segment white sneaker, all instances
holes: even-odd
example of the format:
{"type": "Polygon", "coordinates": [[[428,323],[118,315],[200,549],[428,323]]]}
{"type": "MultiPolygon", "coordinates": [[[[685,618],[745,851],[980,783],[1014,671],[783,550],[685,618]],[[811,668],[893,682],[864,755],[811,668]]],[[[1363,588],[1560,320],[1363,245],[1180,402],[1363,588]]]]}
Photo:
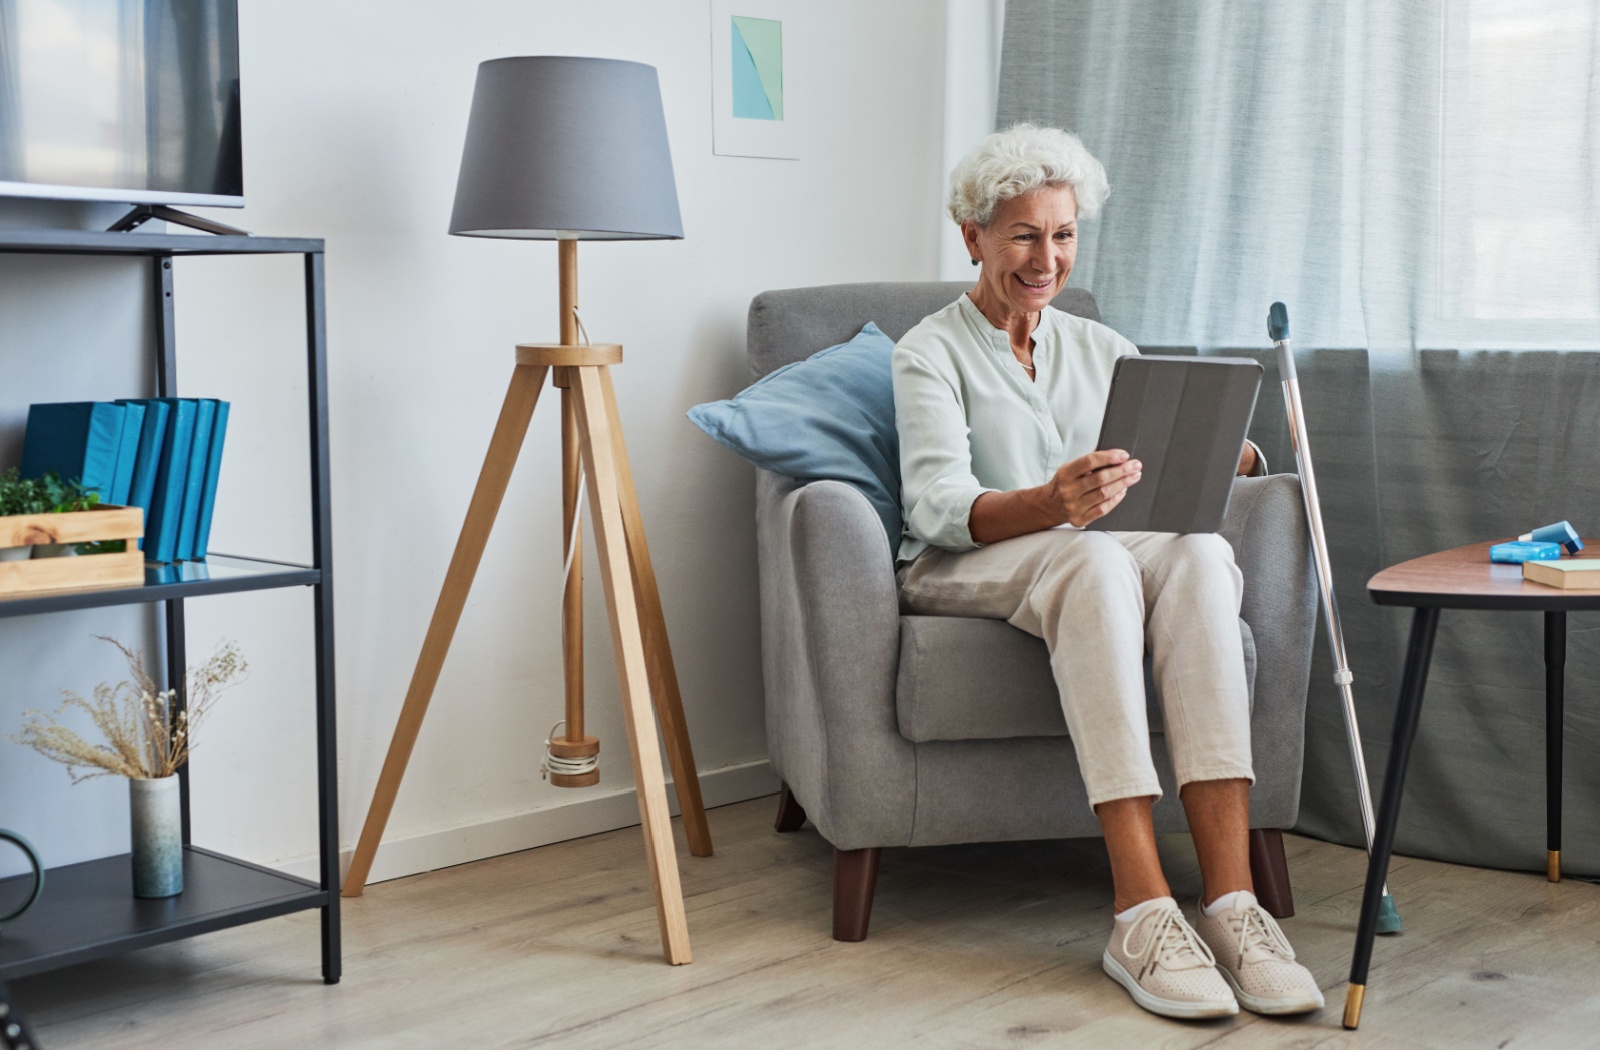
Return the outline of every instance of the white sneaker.
{"type": "Polygon", "coordinates": [[[1259,904],[1252,892],[1240,891],[1232,906],[1208,918],[1202,909],[1195,926],[1216,961],[1217,967],[1231,986],[1240,1005],[1258,1014],[1276,1015],[1302,1013],[1324,1007],[1324,998],[1313,975],[1295,960],[1295,953],[1276,921],[1259,904]]]}
{"type": "Polygon", "coordinates": [[[1149,901],[1135,918],[1126,922],[1114,920],[1114,930],[1102,959],[1105,972],[1125,988],[1140,1007],[1159,1015],[1185,1020],[1237,1015],[1239,1006],[1226,981],[1219,974],[1212,954],[1185,920],[1175,901],[1168,896],[1149,901]]]}

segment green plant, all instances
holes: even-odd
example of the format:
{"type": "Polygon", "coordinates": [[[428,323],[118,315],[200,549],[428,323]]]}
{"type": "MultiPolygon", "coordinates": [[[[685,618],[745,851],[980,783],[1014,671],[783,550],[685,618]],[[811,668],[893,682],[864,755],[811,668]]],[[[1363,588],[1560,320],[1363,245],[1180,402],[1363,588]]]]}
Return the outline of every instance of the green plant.
{"type": "Polygon", "coordinates": [[[75,550],[78,555],[90,555],[114,553],[122,553],[126,551],[127,540],[118,539],[89,542],[76,545],[75,550]]]}
{"type": "Polygon", "coordinates": [[[78,481],[62,481],[56,472],[48,472],[40,478],[21,479],[19,469],[14,467],[0,473],[0,516],[83,511],[93,509],[101,500],[98,492],[84,489],[78,481]]]}

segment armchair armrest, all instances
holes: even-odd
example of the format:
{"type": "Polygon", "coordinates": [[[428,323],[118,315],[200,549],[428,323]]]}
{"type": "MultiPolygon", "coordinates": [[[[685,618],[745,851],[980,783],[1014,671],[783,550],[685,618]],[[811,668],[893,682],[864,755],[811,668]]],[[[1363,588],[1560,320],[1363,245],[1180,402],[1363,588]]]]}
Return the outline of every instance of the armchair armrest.
{"type": "Polygon", "coordinates": [[[1304,746],[1305,703],[1317,615],[1317,593],[1308,528],[1298,476],[1280,473],[1262,478],[1240,478],[1235,484],[1221,535],[1231,543],[1245,582],[1240,616],[1250,625],[1257,653],[1252,730],[1253,760],[1257,781],[1252,794],[1252,827],[1291,828],[1297,817],[1304,746]]]}
{"type": "Polygon", "coordinates": [[[879,517],[861,493],[845,483],[826,481],[803,483],[765,471],[758,471],[757,520],[767,732],[772,768],[788,785],[824,837],[842,850],[910,841],[915,798],[915,747],[898,733],[895,698],[900,626],[898,594],[891,551],[879,517]]]}

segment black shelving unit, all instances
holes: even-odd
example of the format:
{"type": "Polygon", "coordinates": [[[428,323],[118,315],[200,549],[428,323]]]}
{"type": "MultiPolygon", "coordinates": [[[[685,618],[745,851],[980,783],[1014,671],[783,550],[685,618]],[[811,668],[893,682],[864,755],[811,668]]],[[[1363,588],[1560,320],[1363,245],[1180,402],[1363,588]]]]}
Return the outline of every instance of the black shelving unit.
{"type": "MultiPolygon", "coordinates": [[[[0,943],[0,980],[20,977],[302,910],[320,908],[323,981],[336,984],[341,974],[336,759],[332,559],[323,240],[313,239],[45,230],[0,230],[0,253],[145,257],[152,268],[157,345],[156,396],[175,396],[177,371],[172,268],[176,256],[298,254],[304,257],[312,518],[312,564],[302,565],[216,554],[201,562],[148,564],[143,585],[19,596],[0,601],[0,618],[127,604],[159,603],[163,606],[164,684],[181,690],[186,666],[184,602],[207,595],[301,586],[313,587],[320,879],[313,883],[192,845],[188,767],[180,771],[186,887],[180,896],[159,901],[133,898],[129,857],[122,855],[48,869],[44,897],[22,917],[6,924],[0,943]]],[[[19,879],[0,880],[0,896],[6,893],[19,879]]]]}

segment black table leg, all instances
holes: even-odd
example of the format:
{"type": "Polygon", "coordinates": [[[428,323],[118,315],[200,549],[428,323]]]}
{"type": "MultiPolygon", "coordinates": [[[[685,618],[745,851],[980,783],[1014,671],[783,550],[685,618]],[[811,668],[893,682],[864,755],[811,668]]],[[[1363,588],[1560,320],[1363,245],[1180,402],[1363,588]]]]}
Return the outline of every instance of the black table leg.
{"type": "Polygon", "coordinates": [[[1415,608],[1394,724],[1388,761],[1369,862],[1343,1019],[1345,1029],[1358,1028],[1387,870],[1398,820],[1408,761],[1418,722],[1439,614],[1438,608],[1415,608]]]}
{"type": "Polygon", "coordinates": [[[1552,882],[1560,882],[1561,816],[1564,702],[1564,667],[1566,655],[1566,611],[1545,611],[1546,721],[1547,832],[1547,878],[1552,882]]]}

